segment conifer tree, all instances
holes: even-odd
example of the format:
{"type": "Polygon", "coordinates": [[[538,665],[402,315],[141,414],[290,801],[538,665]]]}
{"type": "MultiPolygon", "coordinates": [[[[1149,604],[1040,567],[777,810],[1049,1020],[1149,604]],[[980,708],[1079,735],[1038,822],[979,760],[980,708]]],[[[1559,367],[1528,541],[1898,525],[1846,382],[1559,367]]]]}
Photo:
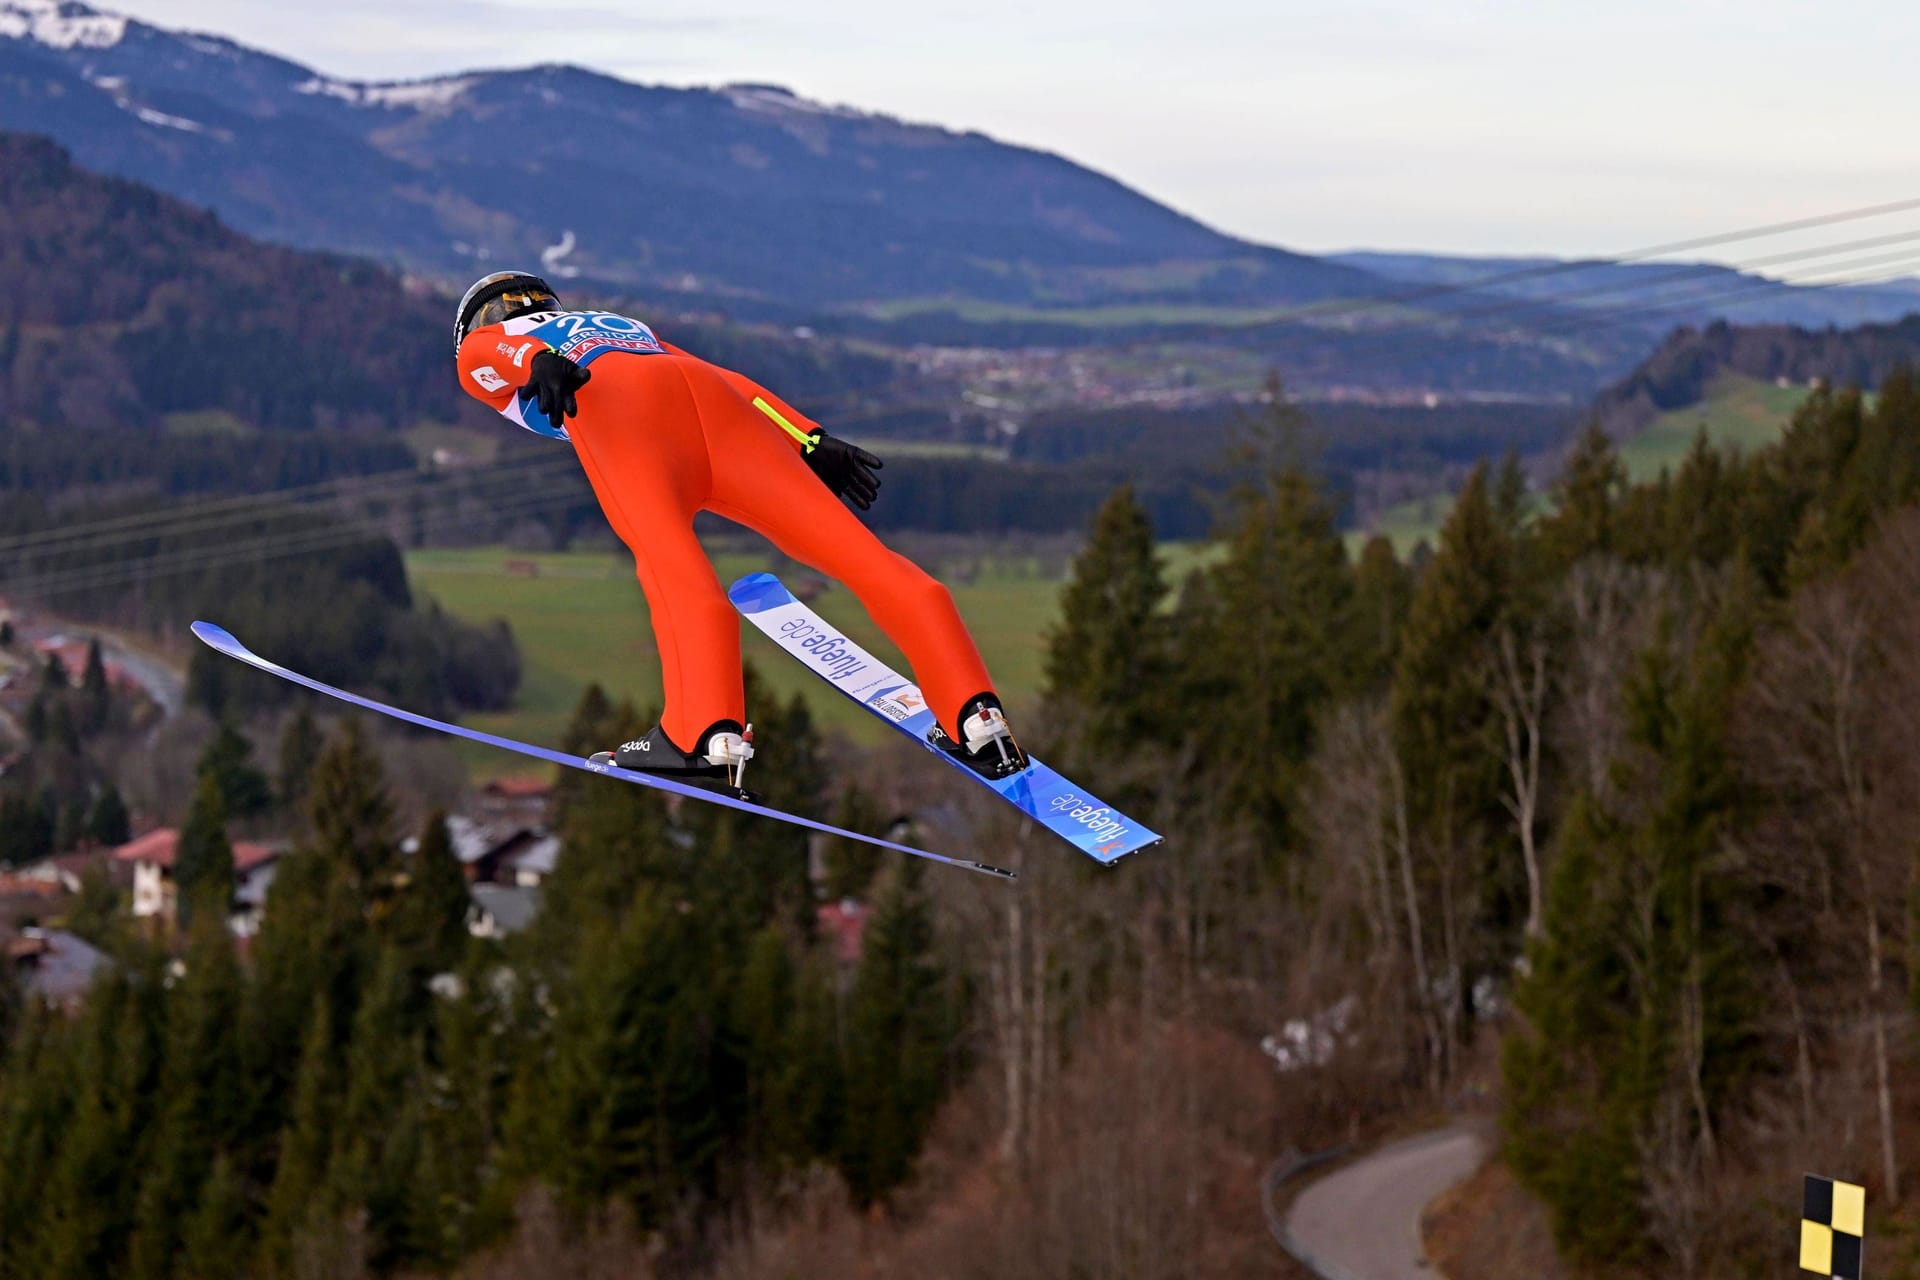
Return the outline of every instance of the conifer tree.
{"type": "Polygon", "coordinates": [[[1511,530],[1504,526],[1490,494],[1485,466],[1474,470],[1457,498],[1441,536],[1440,548],[1423,574],[1411,607],[1394,676],[1393,711],[1395,732],[1423,819],[1435,816],[1448,802],[1449,776],[1455,779],[1452,789],[1466,803],[1493,802],[1495,758],[1484,742],[1491,730],[1490,710],[1474,659],[1510,607],[1514,590],[1510,575],[1514,562],[1511,530]]]}
{"type": "Polygon", "coordinates": [[[183,1229],[209,1178],[217,1156],[244,1141],[247,1112],[239,1015],[243,982],[223,915],[205,910],[196,917],[185,962],[186,972],[169,999],[165,1068],[161,1074],[161,1115],[137,1202],[131,1271],[138,1280],[164,1280],[176,1274],[183,1229]]]}
{"type": "Polygon", "coordinates": [[[200,773],[195,796],[180,832],[174,863],[177,913],[183,926],[191,923],[202,910],[224,923],[234,895],[235,871],[233,851],[227,837],[223,792],[217,775],[211,771],[200,773]]]}
{"type": "Polygon", "coordinates": [[[1183,716],[1197,741],[1204,743],[1208,769],[1225,780],[1235,801],[1285,848],[1293,842],[1293,804],[1301,769],[1313,747],[1315,719],[1323,702],[1343,682],[1338,639],[1347,631],[1353,581],[1331,511],[1304,470],[1288,468],[1268,473],[1262,486],[1242,488],[1225,539],[1226,559],[1205,575],[1204,589],[1190,594],[1179,618],[1183,716]]]}
{"type": "Polygon", "coordinates": [[[1727,819],[1740,805],[1727,750],[1728,706],[1750,647],[1754,600],[1737,581],[1689,656],[1670,639],[1644,654],[1626,690],[1631,742],[1610,807],[1582,796],[1569,820],[1554,876],[1545,937],[1514,997],[1527,1025],[1506,1047],[1507,1125],[1516,1173],[1552,1210],[1556,1240],[1571,1257],[1588,1261],[1643,1258],[1650,1247],[1644,1219],[1654,1129],[1665,1113],[1685,1116],[1688,1140],[1712,1149],[1722,1101],[1745,1070],[1755,1014],[1754,977],[1767,955],[1735,926],[1752,911],[1739,901],[1740,883],[1717,865],[1727,819]]]}
{"type": "Polygon", "coordinates": [[[97,982],[70,1029],[71,1064],[68,1080],[73,1110],[63,1126],[51,1174],[35,1198],[43,1232],[41,1244],[45,1275],[74,1278],[113,1274],[122,1267],[133,1226],[133,1205],[139,1182],[139,1167],[131,1157],[146,1131],[161,1064],[160,1044],[154,1029],[156,997],[149,973],[114,972],[97,982]]]}
{"type": "Polygon", "coordinates": [[[290,1268],[292,1245],[314,1220],[328,1218],[339,1208],[324,1197],[341,1088],[331,1004],[323,991],[315,994],[301,1043],[288,1120],[279,1135],[279,1153],[261,1227],[261,1253],[272,1273],[283,1273],[290,1268]]]}
{"type": "Polygon", "coordinates": [[[113,783],[108,782],[98,792],[88,813],[85,828],[89,837],[103,846],[111,848],[127,843],[131,838],[131,821],[129,812],[121,794],[113,783]]]}
{"type": "Polygon", "coordinates": [[[16,791],[0,793],[0,867],[20,866],[47,856],[53,852],[54,825],[52,816],[38,798],[16,791]]]}
{"type": "Polygon", "coordinates": [[[251,1214],[245,1190],[230,1158],[224,1154],[216,1158],[198,1201],[183,1227],[179,1275],[197,1280],[245,1275],[252,1250],[251,1214]]]}
{"type": "Polygon", "coordinates": [[[1619,506],[1626,481],[1625,472],[1609,435],[1596,423],[1590,423],[1574,443],[1554,490],[1555,507],[1540,523],[1541,547],[1549,565],[1562,570],[1585,556],[1616,552],[1615,535],[1619,506]]]}
{"type": "Polygon", "coordinates": [[[1120,487],[1097,510],[1087,544],[1076,559],[1061,601],[1061,621],[1048,635],[1044,667],[1046,695],[1075,704],[1086,715],[1084,731],[1093,750],[1111,754],[1124,753],[1154,725],[1154,700],[1162,695],[1169,670],[1168,621],[1160,612],[1168,591],[1157,555],[1150,518],[1129,485],[1120,487]]]}
{"type": "Polygon", "coordinates": [[[389,887],[396,868],[397,849],[392,836],[393,810],[380,761],[358,720],[347,720],[339,739],[325,750],[315,769],[308,798],[316,848],[368,901],[377,900],[389,887]]]}
{"type": "Polygon", "coordinates": [[[847,1010],[846,1109],[838,1164],[857,1202],[870,1205],[909,1177],[948,1084],[946,1056],[953,1013],[948,1002],[946,976],[937,957],[932,919],[915,865],[902,863],[893,884],[879,904],[865,934],[864,951],[847,1010]]]}
{"type": "Polygon", "coordinates": [[[84,734],[97,733],[107,725],[111,708],[111,692],[100,644],[96,637],[89,643],[79,691],[81,712],[78,726],[84,734]]]}
{"type": "MultiPolygon", "coordinates": [[[[882,864],[883,852],[875,846],[861,842],[834,838],[826,841],[823,857],[825,872],[825,896],[830,902],[864,895],[882,864]]],[[[843,791],[830,821],[843,829],[867,832],[879,832],[885,819],[880,807],[855,783],[843,791]]]]}
{"type": "Polygon", "coordinates": [[[643,1226],[655,1225],[690,1192],[712,1190],[725,1142],[738,1131],[741,1090],[738,1059],[726,1051],[722,995],[713,986],[714,954],[701,943],[704,923],[661,891],[645,887],[619,920],[590,924],[554,1017],[551,1058],[524,1063],[513,1128],[514,1164],[545,1179],[574,1209],[585,1209],[616,1195],[631,1204],[643,1226]]]}
{"type": "Polygon", "coordinates": [[[201,756],[197,767],[200,774],[212,776],[218,785],[226,814],[232,819],[244,819],[264,812],[272,806],[272,791],[265,774],[251,763],[252,745],[229,721],[222,720],[214,737],[201,756]]]}
{"type": "Polygon", "coordinates": [[[456,969],[468,941],[467,922],[472,903],[467,881],[453,848],[444,812],[431,815],[413,856],[404,889],[398,894],[388,931],[415,979],[423,984],[431,975],[456,969]]]}
{"type": "Polygon", "coordinates": [[[415,987],[400,956],[390,949],[384,952],[354,1019],[347,1050],[344,1097],[334,1130],[333,1148],[328,1167],[328,1203],[365,1208],[370,1263],[383,1272],[411,1258],[418,1226],[411,1186],[419,1139],[418,1085],[423,1051],[415,987]]]}
{"type": "Polygon", "coordinates": [[[283,808],[296,813],[304,811],[312,776],[326,744],[309,703],[302,699],[283,732],[279,743],[276,774],[274,781],[277,799],[283,808]]]}
{"type": "Polygon", "coordinates": [[[1413,595],[1412,579],[1396,557],[1391,539],[1377,534],[1366,541],[1354,569],[1354,585],[1346,639],[1341,648],[1349,656],[1341,683],[1342,692],[1366,695],[1387,687],[1413,595]]]}
{"type": "Polygon", "coordinates": [[[794,1015],[796,972],[787,945],[777,928],[768,926],[755,935],[750,943],[733,1004],[732,1021],[739,1039],[746,1093],[745,1139],[749,1155],[764,1173],[797,1154],[802,1143],[793,1128],[791,1061],[789,1037],[794,1015]]]}

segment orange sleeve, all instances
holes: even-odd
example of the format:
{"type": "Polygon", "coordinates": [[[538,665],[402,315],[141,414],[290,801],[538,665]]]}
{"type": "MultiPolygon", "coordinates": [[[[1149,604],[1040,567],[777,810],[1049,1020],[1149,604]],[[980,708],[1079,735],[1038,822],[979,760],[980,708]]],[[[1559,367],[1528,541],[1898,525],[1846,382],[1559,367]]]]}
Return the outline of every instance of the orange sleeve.
{"type": "MultiPolygon", "coordinates": [[[[700,360],[721,375],[736,392],[749,402],[760,399],[801,431],[809,434],[822,430],[820,424],[795,409],[781,398],[744,375],[696,356],[663,340],[661,345],[670,354],[684,358],[700,360]]],[[[801,442],[783,431],[796,452],[804,452],[801,442]]]]}
{"type": "Polygon", "coordinates": [[[528,336],[510,336],[497,324],[473,330],[461,345],[457,358],[459,382],[465,391],[496,411],[503,410],[530,378],[532,356],[549,347],[543,340],[528,336]]]}

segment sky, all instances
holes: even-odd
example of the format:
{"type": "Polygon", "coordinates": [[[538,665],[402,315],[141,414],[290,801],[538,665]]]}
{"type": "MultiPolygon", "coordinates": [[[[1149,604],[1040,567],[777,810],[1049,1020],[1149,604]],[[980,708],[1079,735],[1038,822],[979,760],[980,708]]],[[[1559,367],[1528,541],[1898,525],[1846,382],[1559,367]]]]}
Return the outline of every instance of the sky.
{"type": "MultiPolygon", "coordinates": [[[[1778,0],[1496,0],[1305,2],[1086,0],[815,0],[698,0],[675,13],[629,0],[333,0],[322,6],[246,0],[104,0],[101,5],[164,26],[210,30],[345,78],[392,79],[542,62],[574,62],[640,82],[685,85],[768,82],[823,100],[1061,152],[1235,236],[1310,252],[1365,248],[1480,254],[1613,255],[1636,247],[1920,195],[1920,84],[1913,72],[1920,8],[1908,0],[1837,0],[1819,5],[1778,0]]],[[[1698,254],[1723,261],[1840,238],[1832,230],[1698,254]]],[[[1920,214],[1843,227],[1853,235],[1920,228],[1920,214]]]]}

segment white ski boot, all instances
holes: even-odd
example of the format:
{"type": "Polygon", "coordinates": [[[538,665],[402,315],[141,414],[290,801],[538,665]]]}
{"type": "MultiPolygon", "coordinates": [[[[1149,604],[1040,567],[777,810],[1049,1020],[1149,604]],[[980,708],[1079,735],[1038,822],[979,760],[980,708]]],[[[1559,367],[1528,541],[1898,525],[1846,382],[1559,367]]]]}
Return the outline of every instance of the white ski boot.
{"type": "Polygon", "coordinates": [[[928,735],[932,744],[991,781],[1010,776],[1027,769],[1028,761],[1013,735],[997,696],[983,693],[968,701],[961,710],[960,723],[964,744],[955,742],[937,725],[928,735]]]}

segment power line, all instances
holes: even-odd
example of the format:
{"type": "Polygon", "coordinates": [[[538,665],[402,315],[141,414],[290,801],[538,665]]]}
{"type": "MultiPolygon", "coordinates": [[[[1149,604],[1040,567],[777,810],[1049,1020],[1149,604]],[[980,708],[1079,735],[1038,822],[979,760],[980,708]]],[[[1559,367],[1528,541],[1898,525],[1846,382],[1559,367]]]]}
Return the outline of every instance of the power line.
{"type": "MultiPolygon", "coordinates": [[[[1428,301],[1484,291],[1489,287],[1629,265],[1688,250],[1735,243],[1920,209],[1920,198],[1911,198],[1742,228],[1711,235],[1644,246],[1607,257],[1496,270],[1452,282],[1417,285],[1401,291],[1361,298],[1331,300],[1280,309],[1254,319],[1173,328],[1149,335],[1077,346],[1074,352],[1091,354],[1121,352],[1153,345],[1204,342],[1211,338],[1228,338],[1289,325],[1310,327],[1309,322],[1360,316],[1428,301]]],[[[920,379],[902,377],[868,387],[851,389],[807,402],[811,414],[817,417],[842,404],[852,404],[920,379]]],[[[1840,249],[1838,245],[1769,256],[1752,264],[1729,264],[1721,270],[1740,271],[1840,249]]],[[[1520,299],[1482,309],[1482,316],[1506,310],[1554,307],[1554,299],[1520,299]]],[[[1339,343],[1368,335],[1329,330],[1311,335],[1315,342],[1339,343]]],[[[1405,329],[1444,323],[1451,315],[1411,317],[1395,328],[1405,329]]],[[[873,409],[853,420],[870,420],[903,412],[903,408],[873,409]]],[[[1289,335],[1306,342],[1308,334],[1289,335]]]]}
{"type": "Polygon", "coordinates": [[[496,480],[544,479],[548,474],[577,470],[577,463],[571,454],[556,454],[552,458],[461,472],[433,472],[410,469],[335,479],[289,489],[206,501],[188,501],[136,513],[67,525],[57,530],[0,538],[0,556],[31,550],[44,550],[70,543],[80,546],[133,541],[178,533],[188,528],[205,529],[253,523],[269,515],[282,515],[330,499],[350,499],[360,502],[409,496],[411,492],[437,487],[437,482],[456,487],[465,478],[484,485],[496,480]]]}
{"type": "MultiPolygon", "coordinates": [[[[240,545],[185,548],[153,555],[61,569],[51,569],[14,578],[0,578],[7,590],[23,595],[58,595],[96,589],[124,582],[180,576],[233,565],[265,561],[367,543],[393,541],[386,531],[360,523],[272,535],[240,545]]],[[[529,514],[578,495],[572,487],[524,493],[495,505],[489,513],[497,517],[529,514]]]]}
{"type": "MultiPolygon", "coordinates": [[[[1600,311],[1563,317],[1530,328],[1531,336],[1549,336],[1581,330],[1642,323],[1658,317],[1685,318],[1707,303],[1724,302],[1730,307],[1761,301],[1788,289],[1819,289],[1887,282],[1900,277],[1896,275],[1879,279],[1817,281],[1811,284],[1798,284],[1782,281],[1746,282],[1733,289],[1696,295],[1685,299],[1661,301],[1634,308],[1600,311]]],[[[1884,267],[1900,263],[1920,266],[1920,255],[1895,255],[1890,262],[1885,255],[1830,265],[1826,271],[1854,271],[1876,266],[1884,267]]],[[[1431,338],[1395,348],[1402,357],[1414,358],[1444,349],[1452,344],[1431,338]]],[[[1920,310],[1920,300],[1916,300],[1916,310],[1920,310]]]]}

